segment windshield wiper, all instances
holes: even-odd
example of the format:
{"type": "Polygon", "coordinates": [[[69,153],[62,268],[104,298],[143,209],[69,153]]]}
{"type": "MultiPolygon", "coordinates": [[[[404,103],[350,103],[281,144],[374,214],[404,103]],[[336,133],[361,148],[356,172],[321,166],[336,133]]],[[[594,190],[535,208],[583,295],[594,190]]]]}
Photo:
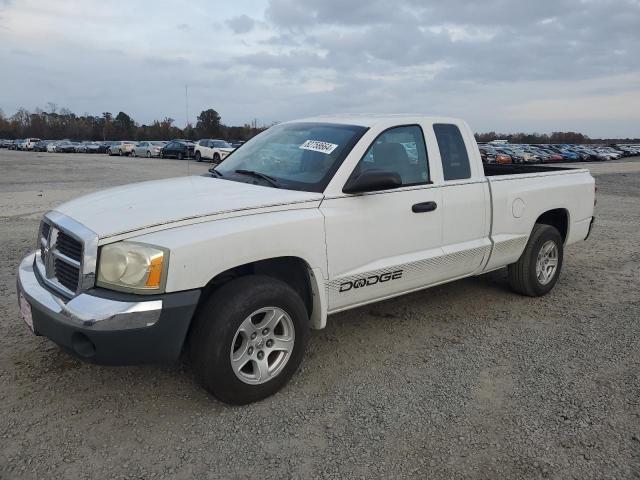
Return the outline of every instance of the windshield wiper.
{"type": "Polygon", "coordinates": [[[271,185],[276,188],[280,188],[279,182],[274,178],[266,174],[259,172],[251,170],[241,169],[237,169],[234,173],[242,174],[265,180],[271,185]]]}
{"type": "Polygon", "coordinates": [[[224,177],[224,176],[221,172],[216,169],[216,167],[213,167],[209,169],[209,172],[219,177],[224,177]]]}

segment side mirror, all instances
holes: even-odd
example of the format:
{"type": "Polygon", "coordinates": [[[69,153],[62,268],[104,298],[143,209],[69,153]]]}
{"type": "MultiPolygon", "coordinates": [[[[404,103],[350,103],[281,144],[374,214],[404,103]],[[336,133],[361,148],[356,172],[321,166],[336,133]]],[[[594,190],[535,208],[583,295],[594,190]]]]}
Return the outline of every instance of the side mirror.
{"type": "Polygon", "coordinates": [[[402,186],[402,179],[398,173],[390,171],[375,169],[368,169],[356,176],[349,179],[343,188],[343,193],[353,194],[393,189],[402,186]]]}

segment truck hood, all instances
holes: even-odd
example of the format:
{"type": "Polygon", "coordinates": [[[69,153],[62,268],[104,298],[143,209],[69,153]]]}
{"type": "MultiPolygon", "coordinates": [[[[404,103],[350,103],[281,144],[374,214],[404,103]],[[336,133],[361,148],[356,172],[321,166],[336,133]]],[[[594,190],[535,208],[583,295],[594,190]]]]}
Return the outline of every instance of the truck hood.
{"type": "Polygon", "coordinates": [[[206,217],[271,207],[286,209],[302,207],[304,203],[313,202],[319,203],[324,196],[320,193],[279,189],[203,176],[192,176],[145,182],[116,187],[93,193],[70,201],[59,206],[55,210],[76,220],[95,232],[101,239],[177,222],[192,221],[206,217]]]}

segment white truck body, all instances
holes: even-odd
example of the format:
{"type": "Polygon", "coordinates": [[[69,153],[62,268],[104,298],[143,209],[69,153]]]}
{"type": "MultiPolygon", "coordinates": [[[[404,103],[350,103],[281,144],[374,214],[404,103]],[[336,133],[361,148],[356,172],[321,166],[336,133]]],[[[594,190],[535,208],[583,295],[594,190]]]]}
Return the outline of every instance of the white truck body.
{"type": "MultiPolygon", "coordinates": [[[[329,314],[504,267],[520,260],[536,223],[548,223],[559,231],[565,247],[588,237],[594,214],[594,181],[587,169],[515,166],[483,166],[472,131],[464,121],[451,118],[398,115],[355,115],[312,118],[298,122],[362,126],[364,131],[321,192],[277,188],[257,180],[249,183],[205,176],[153,181],[105,190],[65,203],[53,212],[93,233],[95,246],[84,249],[83,281],[61,309],[69,318],[80,317],[78,310],[82,305],[84,318],[92,316],[78,297],[89,296],[102,248],[123,241],[156,246],[169,253],[163,295],[189,291],[205,292],[217,280],[238,269],[264,261],[293,258],[303,266],[308,280],[310,327],[324,328],[329,314]],[[423,133],[428,161],[428,179],[419,184],[354,194],[343,191],[356,167],[384,132],[401,126],[418,126],[423,133]],[[435,125],[458,128],[468,155],[469,171],[467,178],[446,180],[435,125]]],[[[158,306],[157,297],[141,294],[135,309],[147,311],[158,306]]],[[[30,261],[36,276],[46,262],[36,255],[22,263],[28,272],[30,261]]],[[[31,303],[36,295],[23,292],[31,303]]],[[[303,289],[298,278],[291,286],[303,289]]],[[[246,149],[253,139],[238,150],[246,149]]],[[[28,284],[27,273],[22,283],[28,284]]]]}

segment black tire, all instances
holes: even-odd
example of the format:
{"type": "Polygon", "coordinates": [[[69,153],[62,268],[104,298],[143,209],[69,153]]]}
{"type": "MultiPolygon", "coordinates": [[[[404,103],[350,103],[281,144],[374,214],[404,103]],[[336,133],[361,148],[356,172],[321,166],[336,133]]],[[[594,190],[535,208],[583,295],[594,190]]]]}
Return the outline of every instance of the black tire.
{"type": "Polygon", "coordinates": [[[213,156],[212,162],[215,164],[219,164],[221,160],[220,155],[217,153],[216,152],[213,156]]]}
{"type": "Polygon", "coordinates": [[[197,162],[201,162],[202,160],[201,155],[199,151],[196,151],[195,154],[195,159],[197,162]]]}
{"type": "Polygon", "coordinates": [[[242,405],[263,399],[279,391],[290,379],[297,370],[302,360],[309,337],[309,322],[307,310],[301,298],[289,285],[272,277],[257,275],[250,275],[233,280],[215,291],[200,307],[194,319],[189,338],[189,353],[195,373],[201,384],[218,399],[229,404],[242,405]],[[264,307],[277,307],[286,312],[292,320],[295,338],[294,347],[286,364],[276,376],[264,383],[258,384],[248,384],[239,379],[231,365],[231,348],[238,328],[252,313],[264,307]]]}
{"type": "Polygon", "coordinates": [[[182,152],[178,152],[177,157],[178,160],[182,160],[183,159],[183,155],[182,152]]]}
{"type": "Polygon", "coordinates": [[[120,148],[118,151],[118,156],[122,156],[122,151],[120,148]]]}
{"type": "Polygon", "coordinates": [[[146,153],[146,157],[149,158],[153,157],[152,156],[150,151],[147,151],[146,153]]]}
{"type": "Polygon", "coordinates": [[[113,154],[110,148],[109,150],[108,148],[107,152],[108,156],[112,156],[113,154]]]}
{"type": "Polygon", "coordinates": [[[542,296],[548,293],[555,285],[559,277],[562,268],[563,260],[563,243],[562,238],[559,232],[555,227],[544,224],[535,224],[526,247],[518,261],[508,266],[508,278],[510,286],[515,292],[532,297],[542,296]],[[549,241],[554,242],[557,249],[557,266],[552,278],[545,284],[541,283],[536,274],[536,265],[539,253],[542,248],[549,241]]]}
{"type": "Polygon", "coordinates": [[[134,151],[133,149],[130,153],[131,158],[132,157],[136,157],[135,149],[134,151]]]}

